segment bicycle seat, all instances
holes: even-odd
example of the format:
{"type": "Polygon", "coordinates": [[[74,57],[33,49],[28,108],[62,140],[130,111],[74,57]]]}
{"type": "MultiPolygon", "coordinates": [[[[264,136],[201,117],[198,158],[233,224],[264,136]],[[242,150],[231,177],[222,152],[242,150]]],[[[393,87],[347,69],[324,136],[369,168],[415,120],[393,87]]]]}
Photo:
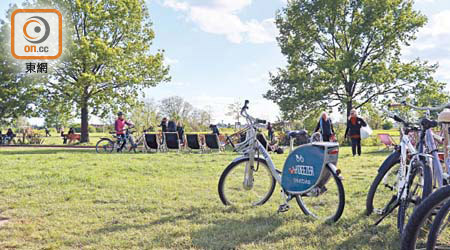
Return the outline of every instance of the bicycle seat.
{"type": "Polygon", "coordinates": [[[116,132],[109,132],[109,134],[116,134],[116,132]]]}
{"type": "Polygon", "coordinates": [[[420,123],[424,130],[430,129],[431,128],[436,127],[438,126],[438,122],[434,120],[430,120],[430,119],[425,118],[423,119],[422,119],[420,123]]]}

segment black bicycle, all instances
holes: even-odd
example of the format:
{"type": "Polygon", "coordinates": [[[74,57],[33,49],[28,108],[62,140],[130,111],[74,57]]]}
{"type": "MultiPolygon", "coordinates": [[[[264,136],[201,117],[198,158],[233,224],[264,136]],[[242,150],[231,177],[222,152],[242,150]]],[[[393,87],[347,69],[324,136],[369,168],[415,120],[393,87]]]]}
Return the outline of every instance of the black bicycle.
{"type": "Polygon", "coordinates": [[[137,145],[134,143],[132,135],[135,131],[132,131],[128,129],[123,130],[125,131],[124,137],[120,136],[121,135],[116,135],[116,132],[111,132],[109,133],[113,135],[113,139],[104,137],[99,140],[96,145],[96,152],[99,153],[123,152],[124,149],[129,151],[130,152],[132,151],[136,153],[136,151],[137,145]]]}
{"type": "Polygon", "coordinates": [[[422,202],[415,210],[411,216],[405,228],[402,236],[401,247],[402,250],[420,249],[450,249],[450,242],[449,221],[450,195],[450,186],[444,186],[433,193],[422,202]],[[418,239],[423,227],[427,227],[430,225],[425,225],[432,215],[436,215],[431,227],[426,243],[418,243],[418,239]]]}

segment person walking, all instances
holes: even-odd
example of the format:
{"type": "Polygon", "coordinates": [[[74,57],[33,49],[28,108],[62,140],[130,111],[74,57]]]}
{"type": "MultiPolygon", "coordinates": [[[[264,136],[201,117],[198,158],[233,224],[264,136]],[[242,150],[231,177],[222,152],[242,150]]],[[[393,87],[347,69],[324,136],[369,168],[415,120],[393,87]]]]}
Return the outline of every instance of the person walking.
{"type": "Polygon", "coordinates": [[[314,131],[314,132],[318,132],[320,129],[320,132],[322,136],[322,140],[326,142],[329,142],[330,140],[335,134],[332,122],[327,113],[328,112],[322,112],[317,125],[314,131]]]}
{"type": "Polygon", "coordinates": [[[347,123],[347,127],[345,133],[345,137],[349,136],[351,140],[352,149],[352,153],[354,157],[357,153],[360,157],[361,153],[361,137],[360,133],[361,127],[365,127],[368,125],[367,124],[362,118],[358,117],[356,109],[352,109],[348,118],[347,123]]]}
{"type": "Polygon", "coordinates": [[[46,135],[44,136],[48,137],[52,137],[51,136],[49,129],[46,127],[45,126],[45,131],[46,135]]]}

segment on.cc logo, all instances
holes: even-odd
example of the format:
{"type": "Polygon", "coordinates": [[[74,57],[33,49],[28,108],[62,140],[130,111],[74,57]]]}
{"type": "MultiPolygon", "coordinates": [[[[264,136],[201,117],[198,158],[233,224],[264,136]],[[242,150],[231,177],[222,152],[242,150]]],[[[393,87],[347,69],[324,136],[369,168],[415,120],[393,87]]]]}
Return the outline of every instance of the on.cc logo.
{"type": "Polygon", "coordinates": [[[11,54],[17,59],[58,59],[62,53],[62,15],[57,9],[16,9],[11,16],[11,54]]]}
{"type": "Polygon", "coordinates": [[[38,16],[34,16],[32,17],[27,19],[27,21],[23,27],[23,32],[26,40],[30,42],[30,43],[37,44],[44,42],[49,36],[50,32],[50,28],[49,23],[43,18],[38,16]],[[35,23],[39,24],[32,29],[38,36],[30,36],[28,33],[27,29],[30,24],[34,24],[35,23]],[[39,37],[40,34],[42,34],[42,37],[39,37]],[[44,29],[44,32],[41,31],[44,29]]]}

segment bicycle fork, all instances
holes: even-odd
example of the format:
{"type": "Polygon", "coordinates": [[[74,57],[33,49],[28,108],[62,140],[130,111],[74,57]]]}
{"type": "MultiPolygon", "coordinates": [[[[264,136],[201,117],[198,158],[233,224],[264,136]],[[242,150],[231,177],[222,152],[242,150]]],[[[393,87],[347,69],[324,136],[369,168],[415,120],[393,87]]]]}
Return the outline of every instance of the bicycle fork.
{"type": "Polygon", "coordinates": [[[249,154],[249,160],[246,165],[244,174],[243,187],[246,190],[251,190],[253,187],[254,182],[253,173],[255,169],[254,166],[255,159],[254,156],[254,150],[252,150],[249,154]]]}

